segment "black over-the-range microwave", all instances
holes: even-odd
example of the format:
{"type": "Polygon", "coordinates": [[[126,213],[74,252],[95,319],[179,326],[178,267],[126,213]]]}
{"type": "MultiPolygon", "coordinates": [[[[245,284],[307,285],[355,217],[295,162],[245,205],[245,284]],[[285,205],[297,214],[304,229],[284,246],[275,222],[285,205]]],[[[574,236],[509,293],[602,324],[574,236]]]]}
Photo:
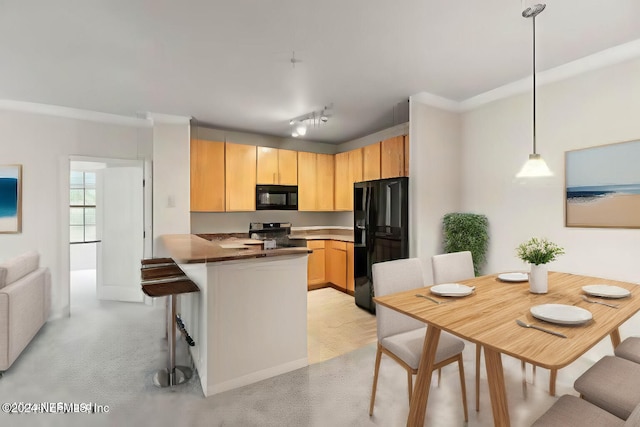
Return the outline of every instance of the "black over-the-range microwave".
{"type": "Polygon", "coordinates": [[[298,186],[280,185],[256,185],[256,210],[298,210],[298,186]]]}

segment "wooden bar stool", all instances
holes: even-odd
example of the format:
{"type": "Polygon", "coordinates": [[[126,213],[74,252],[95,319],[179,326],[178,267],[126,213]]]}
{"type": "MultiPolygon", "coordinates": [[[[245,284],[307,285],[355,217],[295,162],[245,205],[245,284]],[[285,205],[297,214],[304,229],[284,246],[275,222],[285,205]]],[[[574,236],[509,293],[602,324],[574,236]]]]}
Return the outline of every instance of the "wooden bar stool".
{"type": "Polygon", "coordinates": [[[175,360],[176,332],[175,328],[176,316],[177,295],[192,292],[199,292],[197,285],[187,277],[172,259],[168,258],[142,260],[141,275],[142,290],[148,297],[168,297],[167,316],[167,335],[169,352],[168,365],[167,369],[159,370],[154,376],[154,385],[161,387],[166,387],[180,384],[191,378],[192,372],[190,368],[176,365],[175,360]]]}

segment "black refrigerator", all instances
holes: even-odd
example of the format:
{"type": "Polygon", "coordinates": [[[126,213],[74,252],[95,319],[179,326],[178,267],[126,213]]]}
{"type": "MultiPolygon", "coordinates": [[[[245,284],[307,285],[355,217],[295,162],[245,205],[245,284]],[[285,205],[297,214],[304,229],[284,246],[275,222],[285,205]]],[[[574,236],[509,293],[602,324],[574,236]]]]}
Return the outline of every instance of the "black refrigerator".
{"type": "Polygon", "coordinates": [[[404,258],[408,258],[408,177],[403,177],[393,178],[354,183],[354,289],[356,305],[375,314],[375,304],[372,299],[374,294],[372,278],[372,263],[404,258]]]}

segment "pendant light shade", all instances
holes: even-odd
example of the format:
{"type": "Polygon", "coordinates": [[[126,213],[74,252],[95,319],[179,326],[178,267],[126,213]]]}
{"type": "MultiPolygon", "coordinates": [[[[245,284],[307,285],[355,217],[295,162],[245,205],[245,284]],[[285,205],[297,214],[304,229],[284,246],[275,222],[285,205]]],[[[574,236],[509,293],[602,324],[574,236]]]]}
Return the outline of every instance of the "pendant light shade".
{"type": "Polygon", "coordinates": [[[553,174],[542,157],[538,154],[530,154],[528,159],[522,167],[516,176],[518,178],[536,177],[540,177],[553,176],[553,174]]]}
{"type": "Polygon", "coordinates": [[[522,16],[526,18],[532,18],[533,24],[533,153],[529,155],[529,158],[522,167],[516,176],[517,178],[542,177],[553,176],[553,174],[545,162],[540,155],[536,153],[536,69],[535,62],[536,58],[535,49],[535,19],[537,15],[543,11],[546,6],[545,4],[536,4],[531,7],[526,9],[522,12],[522,16]]]}

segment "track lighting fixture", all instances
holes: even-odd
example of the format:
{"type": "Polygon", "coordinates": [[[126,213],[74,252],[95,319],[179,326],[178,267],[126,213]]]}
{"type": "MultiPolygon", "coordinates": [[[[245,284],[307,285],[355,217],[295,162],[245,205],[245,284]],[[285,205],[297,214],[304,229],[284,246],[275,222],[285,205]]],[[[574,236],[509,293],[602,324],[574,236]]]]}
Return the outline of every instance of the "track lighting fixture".
{"type": "Polygon", "coordinates": [[[322,110],[314,111],[292,119],[289,122],[292,137],[305,136],[309,127],[317,127],[328,122],[330,116],[329,111],[332,105],[328,106],[324,106],[322,110]]]}

